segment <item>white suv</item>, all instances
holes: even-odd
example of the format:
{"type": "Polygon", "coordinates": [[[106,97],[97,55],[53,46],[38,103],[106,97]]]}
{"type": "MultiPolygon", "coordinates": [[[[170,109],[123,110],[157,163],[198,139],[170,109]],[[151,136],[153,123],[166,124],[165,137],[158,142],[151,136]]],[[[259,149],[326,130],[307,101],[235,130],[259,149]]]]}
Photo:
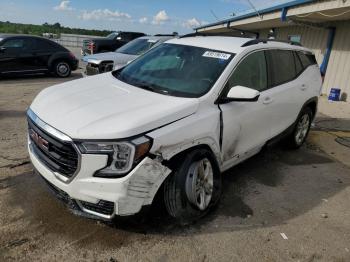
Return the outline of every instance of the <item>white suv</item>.
{"type": "Polygon", "coordinates": [[[116,215],[124,216],[138,213],[143,207],[151,204],[158,192],[162,193],[168,213],[183,223],[202,217],[218,201],[221,191],[221,173],[257,153],[272,139],[285,135],[292,147],[297,148],[304,143],[317,108],[317,101],[322,83],[318,67],[311,51],[303,47],[280,42],[218,36],[187,36],[168,41],[151,50],[122,69],[88,78],[68,82],[45,89],[37,96],[27,112],[29,127],[29,154],[34,167],[48,183],[55,193],[79,213],[103,219],[111,219],[116,215]]]}

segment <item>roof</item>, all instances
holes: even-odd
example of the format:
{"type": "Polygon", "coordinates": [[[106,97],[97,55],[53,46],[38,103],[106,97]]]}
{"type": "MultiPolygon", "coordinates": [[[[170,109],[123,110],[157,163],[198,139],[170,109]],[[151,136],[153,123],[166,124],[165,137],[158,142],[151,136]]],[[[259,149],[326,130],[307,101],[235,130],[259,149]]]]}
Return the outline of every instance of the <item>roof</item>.
{"type": "Polygon", "coordinates": [[[167,41],[166,43],[185,45],[200,47],[214,50],[218,50],[233,53],[239,52],[242,48],[241,46],[248,41],[253,40],[250,38],[233,37],[221,36],[196,36],[194,37],[175,38],[167,41]]]}
{"type": "Polygon", "coordinates": [[[293,7],[304,4],[315,2],[315,0],[295,0],[290,2],[289,2],[270,7],[261,9],[256,12],[255,10],[249,13],[244,14],[235,16],[231,18],[208,24],[195,28],[195,30],[199,30],[200,29],[214,26],[221,25],[231,22],[237,21],[248,18],[258,16],[259,13],[261,15],[286,8],[293,7]]]}
{"type": "Polygon", "coordinates": [[[143,36],[136,39],[144,39],[157,40],[161,40],[165,41],[169,39],[176,37],[174,36],[143,36]]]}
{"type": "Polygon", "coordinates": [[[169,40],[166,43],[192,46],[204,48],[212,50],[216,50],[225,52],[234,53],[236,54],[251,46],[260,47],[264,44],[264,47],[281,48],[285,48],[299,50],[303,50],[311,52],[310,50],[301,46],[291,45],[292,44],[276,41],[268,41],[268,40],[252,45],[245,46],[243,45],[255,39],[250,38],[237,37],[221,36],[193,36],[195,37],[190,37],[176,38],[169,40]]]}
{"type": "Polygon", "coordinates": [[[3,38],[14,37],[19,37],[34,38],[46,39],[48,38],[44,38],[39,36],[34,35],[20,34],[0,34],[0,38],[5,39],[3,38]]]}

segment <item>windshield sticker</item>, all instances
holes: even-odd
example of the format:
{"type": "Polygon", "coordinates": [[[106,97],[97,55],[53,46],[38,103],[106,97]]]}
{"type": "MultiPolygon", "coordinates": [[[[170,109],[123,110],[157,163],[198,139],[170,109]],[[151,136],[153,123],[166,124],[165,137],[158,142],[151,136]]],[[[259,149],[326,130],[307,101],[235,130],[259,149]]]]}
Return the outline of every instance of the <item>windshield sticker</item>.
{"type": "Polygon", "coordinates": [[[227,60],[229,59],[231,55],[226,53],[215,52],[211,51],[206,51],[203,55],[203,57],[207,57],[220,59],[227,60]]]}

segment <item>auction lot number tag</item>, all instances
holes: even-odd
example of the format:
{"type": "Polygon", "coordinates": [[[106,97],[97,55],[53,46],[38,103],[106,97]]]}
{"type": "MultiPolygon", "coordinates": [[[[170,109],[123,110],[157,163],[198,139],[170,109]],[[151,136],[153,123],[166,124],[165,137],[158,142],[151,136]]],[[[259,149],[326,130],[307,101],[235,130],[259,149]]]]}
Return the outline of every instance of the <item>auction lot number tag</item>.
{"type": "Polygon", "coordinates": [[[229,59],[231,55],[226,53],[217,52],[211,51],[207,51],[202,55],[205,57],[215,58],[220,59],[227,60],[229,59]]]}

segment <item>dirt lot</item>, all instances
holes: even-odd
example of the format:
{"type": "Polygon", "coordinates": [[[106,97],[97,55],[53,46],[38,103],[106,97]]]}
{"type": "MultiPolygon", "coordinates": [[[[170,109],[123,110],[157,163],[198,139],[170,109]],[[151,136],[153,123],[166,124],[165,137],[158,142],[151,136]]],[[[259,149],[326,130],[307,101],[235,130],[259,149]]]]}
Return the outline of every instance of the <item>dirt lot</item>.
{"type": "MultiPolygon", "coordinates": [[[[340,134],[350,135],[346,130],[332,130],[332,123],[328,129],[320,126],[312,132],[307,145],[297,151],[287,151],[279,147],[270,148],[224,174],[224,187],[222,200],[218,208],[197,224],[183,228],[176,226],[163,212],[161,205],[155,208],[142,220],[136,217],[118,220],[113,224],[105,224],[73,215],[50,194],[39,176],[34,174],[26,152],[26,128],[25,111],[39,90],[63,80],[47,77],[26,78],[1,80],[0,86],[0,261],[214,261],[350,261],[350,166],[350,149],[333,142],[340,134]]],[[[77,72],[69,80],[81,77],[77,72]]]]}

